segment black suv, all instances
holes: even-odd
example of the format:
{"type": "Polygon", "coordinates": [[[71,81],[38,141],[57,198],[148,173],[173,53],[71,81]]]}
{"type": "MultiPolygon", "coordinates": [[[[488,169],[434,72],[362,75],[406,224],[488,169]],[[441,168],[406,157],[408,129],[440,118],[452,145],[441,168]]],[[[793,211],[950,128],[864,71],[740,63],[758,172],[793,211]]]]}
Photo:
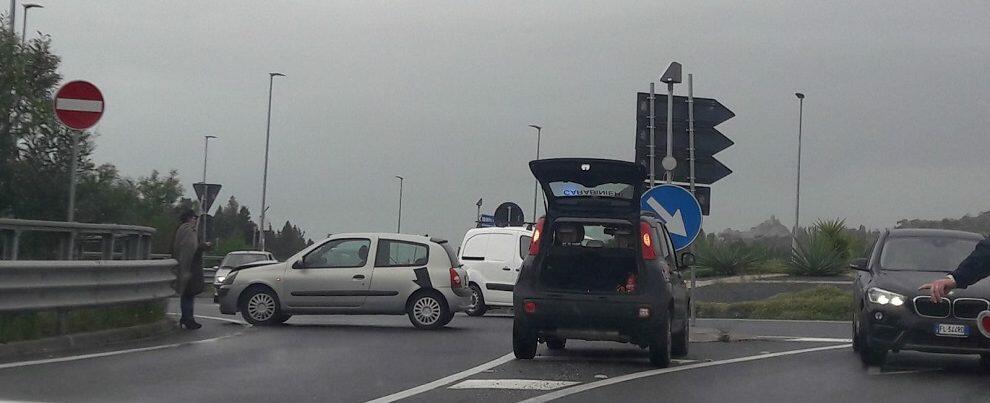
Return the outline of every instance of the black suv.
{"type": "Polygon", "coordinates": [[[632,343],[648,349],[652,365],[667,367],[672,356],[687,355],[689,337],[687,293],[666,227],[659,218],[641,211],[640,201],[645,183],[644,167],[630,162],[596,159],[565,158],[530,161],[530,169],[541,184],[547,199],[547,215],[537,222],[528,256],[523,263],[513,294],[515,314],[513,333],[513,352],[518,359],[532,359],[540,342],[545,342],[550,350],[563,349],[567,339],[602,340],[632,343]]]}
{"type": "Polygon", "coordinates": [[[934,229],[894,229],[886,231],[881,235],[867,258],[853,260],[850,266],[859,271],[854,286],[853,347],[866,365],[883,365],[888,351],[908,350],[939,353],[980,354],[982,366],[990,368],[990,339],[983,337],[977,327],[977,318],[981,312],[990,309],[990,283],[981,282],[964,289],[954,290],[939,302],[933,302],[927,292],[918,291],[919,286],[942,276],[956,268],[985,237],[977,233],[934,229]]]}

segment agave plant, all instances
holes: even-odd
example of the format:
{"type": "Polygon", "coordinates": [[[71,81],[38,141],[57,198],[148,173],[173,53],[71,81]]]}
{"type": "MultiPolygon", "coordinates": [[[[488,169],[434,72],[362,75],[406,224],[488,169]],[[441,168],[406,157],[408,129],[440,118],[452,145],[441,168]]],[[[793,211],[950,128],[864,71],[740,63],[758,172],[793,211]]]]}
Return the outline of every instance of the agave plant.
{"type": "Polygon", "coordinates": [[[696,263],[698,267],[710,269],[719,275],[735,275],[740,273],[753,266],[761,260],[759,254],[746,246],[741,244],[733,244],[708,241],[699,244],[697,255],[696,263]]]}
{"type": "Polygon", "coordinates": [[[848,260],[848,248],[841,250],[837,250],[834,240],[828,235],[821,231],[814,231],[807,237],[798,241],[789,262],[790,268],[793,274],[805,276],[836,276],[846,271],[846,264],[848,260]]]}
{"type": "Polygon", "coordinates": [[[848,260],[851,256],[852,241],[846,233],[844,220],[839,219],[829,220],[825,220],[819,219],[814,225],[812,233],[825,238],[832,246],[833,250],[837,253],[844,259],[848,260]]]}

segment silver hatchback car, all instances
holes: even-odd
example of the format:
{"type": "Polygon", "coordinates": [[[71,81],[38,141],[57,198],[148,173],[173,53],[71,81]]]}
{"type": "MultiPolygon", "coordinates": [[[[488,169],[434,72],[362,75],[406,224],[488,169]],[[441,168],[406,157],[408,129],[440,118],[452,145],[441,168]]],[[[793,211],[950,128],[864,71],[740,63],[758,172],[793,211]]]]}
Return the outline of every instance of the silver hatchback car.
{"type": "Polygon", "coordinates": [[[440,328],[450,322],[456,312],[462,312],[470,307],[470,290],[466,273],[457,260],[456,253],[447,241],[412,235],[377,233],[353,233],[336,235],[310,246],[281,263],[251,267],[232,271],[221,284],[218,291],[220,311],[225,314],[241,313],[245,320],[256,325],[270,325],[285,322],[293,315],[310,314],[407,314],[414,327],[426,329],[440,328]]]}

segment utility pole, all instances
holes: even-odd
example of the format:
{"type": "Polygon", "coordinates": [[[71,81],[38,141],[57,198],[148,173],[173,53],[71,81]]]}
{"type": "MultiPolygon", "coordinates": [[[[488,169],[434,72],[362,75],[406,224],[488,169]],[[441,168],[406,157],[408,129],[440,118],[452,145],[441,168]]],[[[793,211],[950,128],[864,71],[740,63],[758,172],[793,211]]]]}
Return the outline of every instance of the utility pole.
{"type": "Polygon", "coordinates": [[[270,134],[271,119],[272,99],[273,81],[274,77],[285,77],[285,75],[277,72],[270,72],[270,84],[268,102],[268,108],[265,150],[263,181],[260,221],[260,226],[261,232],[259,242],[260,250],[265,252],[265,238],[264,227],[267,209],[266,205],[267,179],[269,154],[270,134]]]}
{"type": "Polygon", "coordinates": [[[667,136],[666,149],[666,154],[662,162],[663,167],[666,172],[666,179],[667,183],[672,183],[673,171],[677,165],[676,159],[672,156],[673,150],[673,87],[675,83],[680,83],[682,67],[680,63],[676,62],[672,62],[661,77],[661,81],[667,83],[668,94],[667,97],[667,113],[666,132],[667,136]]]}
{"type": "Polygon", "coordinates": [[[399,179],[400,187],[399,191],[398,210],[397,233],[401,233],[401,227],[402,205],[402,199],[403,187],[404,177],[396,175],[395,178],[399,179]]]}
{"type": "Polygon", "coordinates": [[[797,174],[796,185],[796,196],[795,219],[794,228],[792,234],[792,251],[797,249],[797,239],[799,227],[800,195],[801,165],[801,149],[802,135],[803,113],[803,100],[805,96],[803,93],[795,93],[795,95],[799,100],[799,117],[798,140],[797,174]]]}
{"type": "MultiPolygon", "coordinates": [[[[696,181],[695,172],[695,141],[694,118],[693,81],[693,74],[688,74],[688,120],[689,142],[689,188],[692,196],[697,197],[695,190],[696,181]]],[[[691,326],[696,326],[696,307],[693,295],[696,285],[696,268],[693,264],[690,269],[690,280],[691,286],[689,298],[690,304],[689,308],[690,312],[691,326]]],[[[691,248],[693,251],[693,244],[691,248]]]]}

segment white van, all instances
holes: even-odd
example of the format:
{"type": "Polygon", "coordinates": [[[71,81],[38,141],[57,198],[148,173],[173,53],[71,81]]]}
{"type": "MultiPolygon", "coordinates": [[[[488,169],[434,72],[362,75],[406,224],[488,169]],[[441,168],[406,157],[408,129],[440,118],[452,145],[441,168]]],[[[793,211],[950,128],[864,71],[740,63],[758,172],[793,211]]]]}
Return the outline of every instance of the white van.
{"type": "Polygon", "coordinates": [[[490,227],[472,229],[467,232],[459,250],[459,258],[467,272],[472,293],[471,298],[471,307],[465,311],[472,316],[481,316],[491,307],[512,307],[512,292],[523,261],[528,254],[533,230],[522,227],[490,227]]]}

